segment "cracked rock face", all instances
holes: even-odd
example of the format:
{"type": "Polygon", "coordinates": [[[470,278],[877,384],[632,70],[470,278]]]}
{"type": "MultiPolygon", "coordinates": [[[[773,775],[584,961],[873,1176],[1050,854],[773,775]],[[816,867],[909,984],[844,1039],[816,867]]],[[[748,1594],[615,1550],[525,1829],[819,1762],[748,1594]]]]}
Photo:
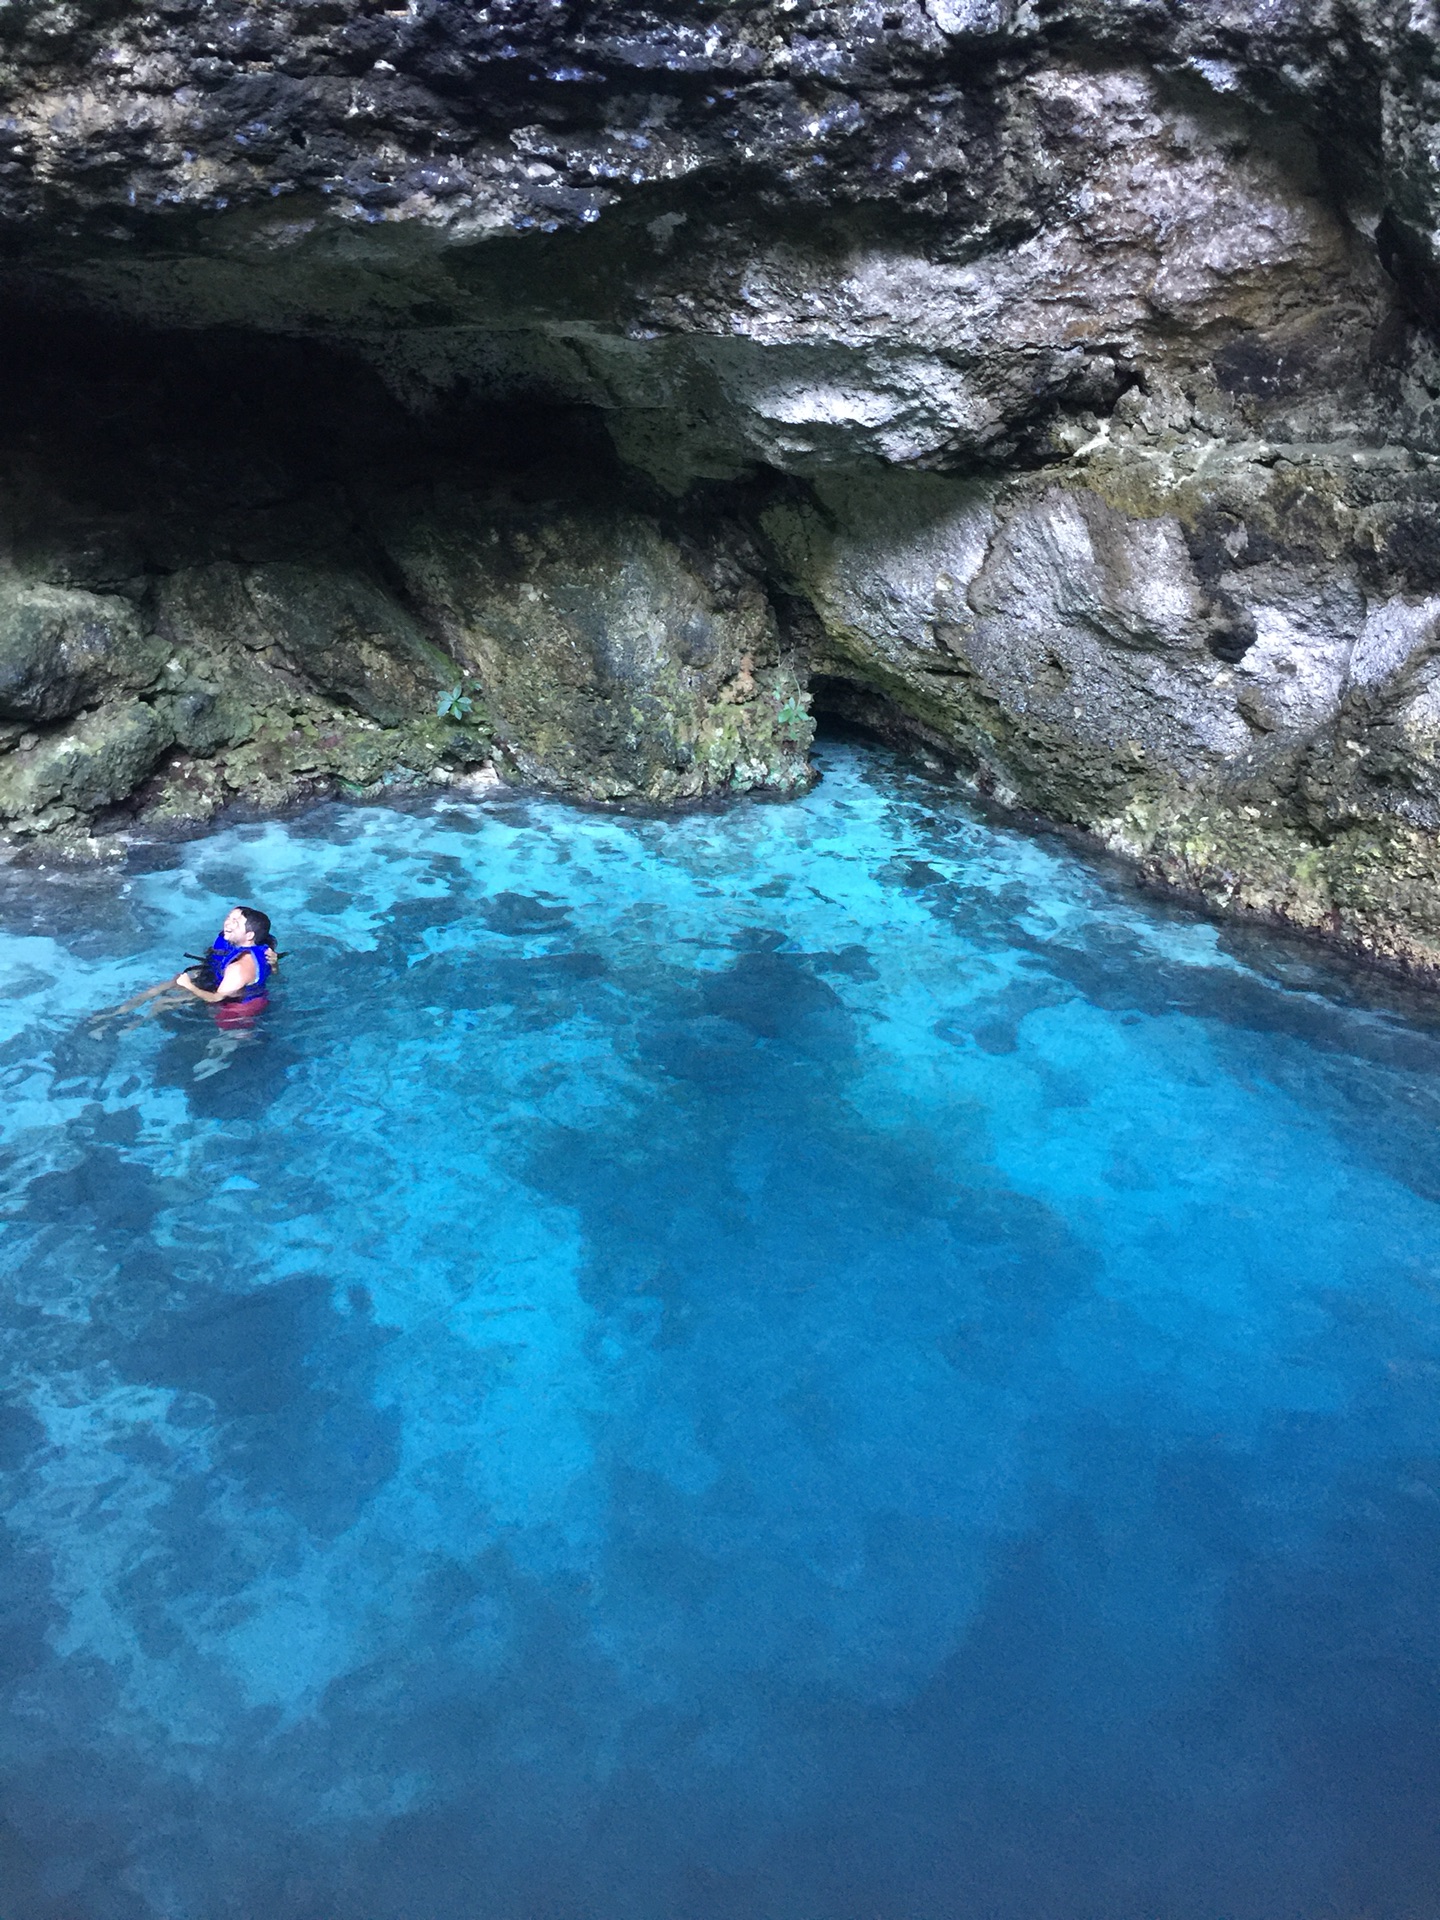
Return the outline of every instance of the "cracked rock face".
{"type": "Polygon", "coordinates": [[[812,705],[924,741],[979,789],[1085,828],[1168,883],[1426,968],[1440,965],[1440,144],[1440,17],[1427,0],[788,0],[640,7],[569,0],[119,4],[0,4],[0,287],[18,344],[0,417],[0,805],[14,845],[134,816],[202,818],[219,805],[495,769],[599,799],[673,799],[803,784],[812,705]]]}

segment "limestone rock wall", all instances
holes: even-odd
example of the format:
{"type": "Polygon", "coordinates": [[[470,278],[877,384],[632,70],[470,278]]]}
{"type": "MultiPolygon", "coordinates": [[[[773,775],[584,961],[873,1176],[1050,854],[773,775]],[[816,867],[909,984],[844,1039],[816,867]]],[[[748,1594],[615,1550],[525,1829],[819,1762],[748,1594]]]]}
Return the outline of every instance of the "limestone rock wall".
{"type": "Polygon", "coordinates": [[[808,784],[807,662],[781,630],[754,544],[736,518],[696,512],[629,486],[598,432],[535,407],[504,418],[463,405],[446,428],[417,429],[361,365],[307,352],[251,363],[247,339],[120,334],[95,321],[36,332],[33,313],[12,365],[25,402],[0,421],[0,813],[13,847],[125,824],[202,821],[227,804],[282,805],[335,790],[362,794],[390,782],[487,776],[536,782],[596,799],[684,800],[760,786],[783,793],[808,784]]]}
{"type": "Polygon", "coordinates": [[[484,766],[602,799],[802,785],[813,704],[923,739],[983,791],[1081,826],[1171,884],[1426,967],[1440,963],[1440,357],[1434,334],[1440,278],[1440,18],[1430,0],[681,0],[662,9],[574,0],[119,4],[0,4],[0,292],[25,343],[0,406],[0,811],[14,836],[81,830],[126,808],[176,813],[484,766]]]}

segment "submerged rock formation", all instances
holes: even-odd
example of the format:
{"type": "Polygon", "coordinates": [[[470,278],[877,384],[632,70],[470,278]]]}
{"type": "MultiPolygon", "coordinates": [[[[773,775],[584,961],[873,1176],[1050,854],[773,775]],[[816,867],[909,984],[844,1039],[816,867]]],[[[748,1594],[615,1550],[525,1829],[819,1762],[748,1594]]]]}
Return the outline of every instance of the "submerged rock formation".
{"type": "Polygon", "coordinates": [[[485,767],[594,797],[671,799],[804,784],[811,706],[920,739],[982,791],[1083,828],[1170,884],[1426,967],[1440,965],[1440,134],[1440,11],[1428,0],[680,0],[664,9],[580,0],[117,4],[0,4],[0,282],[12,343],[0,418],[0,810],[13,844],[134,816],[202,817],[215,806],[485,767]]]}

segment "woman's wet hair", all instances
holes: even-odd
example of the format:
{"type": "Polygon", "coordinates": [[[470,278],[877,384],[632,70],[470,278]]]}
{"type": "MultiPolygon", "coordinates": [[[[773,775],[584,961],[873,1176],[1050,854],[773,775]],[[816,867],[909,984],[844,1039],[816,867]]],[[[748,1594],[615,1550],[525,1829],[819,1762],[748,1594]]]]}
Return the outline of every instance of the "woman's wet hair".
{"type": "Polygon", "coordinates": [[[245,921],[248,933],[253,944],[265,944],[271,940],[271,923],[268,915],[257,909],[240,906],[237,910],[245,921]]]}

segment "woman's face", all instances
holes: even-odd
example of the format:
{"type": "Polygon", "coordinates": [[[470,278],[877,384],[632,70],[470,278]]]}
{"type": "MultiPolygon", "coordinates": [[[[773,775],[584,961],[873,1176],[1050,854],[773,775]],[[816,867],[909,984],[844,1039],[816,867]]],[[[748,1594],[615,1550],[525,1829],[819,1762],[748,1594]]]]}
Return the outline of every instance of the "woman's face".
{"type": "Polygon", "coordinates": [[[223,922],[222,931],[223,937],[233,945],[249,945],[250,935],[244,916],[238,908],[232,908],[223,922]]]}

